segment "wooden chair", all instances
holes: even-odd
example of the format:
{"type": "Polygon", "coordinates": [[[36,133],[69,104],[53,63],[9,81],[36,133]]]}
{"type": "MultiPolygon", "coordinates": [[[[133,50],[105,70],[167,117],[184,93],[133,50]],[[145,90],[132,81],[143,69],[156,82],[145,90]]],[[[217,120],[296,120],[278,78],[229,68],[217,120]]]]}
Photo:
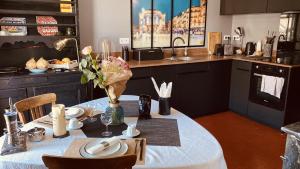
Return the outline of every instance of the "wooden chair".
{"type": "Polygon", "coordinates": [[[43,155],[42,159],[44,163],[48,169],[132,169],[136,162],[136,155],[129,155],[111,158],[101,159],[93,159],[75,158],[71,158],[59,157],[55,156],[43,155]]]}
{"type": "Polygon", "coordinates": [[[25,99],[15,103],[16,110],[17,110],[20,121],[24,124],[28,122],[26,118],[24,113],[28,111],[30,111],[30,112],[32,119],[33,120],[37,119],[43,116],[44,116],[44,111],[43,106],[47,104],[55,104],[56,100],[56,94],[52,93],[47,93],[49,94],[45,94],[28,98],[25,99]]]}

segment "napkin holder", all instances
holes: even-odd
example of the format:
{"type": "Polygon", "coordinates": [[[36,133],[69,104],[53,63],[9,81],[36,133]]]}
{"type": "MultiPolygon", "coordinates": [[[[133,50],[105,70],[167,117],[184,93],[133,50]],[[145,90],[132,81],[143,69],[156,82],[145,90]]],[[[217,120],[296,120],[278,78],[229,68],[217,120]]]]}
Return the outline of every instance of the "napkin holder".
{"type": "Polygon", "coordinates": [[[170,109],[170,98],[164,98],[160,97],[159,100],[159,114],[162,115],[169,115],[171,114],[170,109]]]}

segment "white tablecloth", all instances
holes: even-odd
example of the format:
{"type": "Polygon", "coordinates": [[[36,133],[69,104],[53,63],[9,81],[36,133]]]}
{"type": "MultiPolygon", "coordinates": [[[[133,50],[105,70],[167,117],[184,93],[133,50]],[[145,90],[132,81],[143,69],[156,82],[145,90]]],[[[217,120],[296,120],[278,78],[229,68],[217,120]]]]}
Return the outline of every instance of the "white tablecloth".
{"type": "MultiPolygon", "coordinates": [[[[134,166],[134,169],[160,169],[164,168],[175,169],[227,169],[226,162],[225,162],[222,149],[218,142],[206,129],[183,114],[173,109],[170,116],[160,116],[158,113],[158,101],[152,101],[151,113],[152,117],[163,118],[170,118],[177,119],[181,143],[181,147],[157,146],[147,146],[146,153],[146,160],[145,165],[138,165],[134,166]]],[[[10,155],[0,156],[0,169],[46,169],[41,158],[43,154],[55,155],[62,156],[74,139],[79,138],[86,138],[86,137],[81,130],[71,131],[69,137],[61,139],[55,139],[51,137],[53,133],[51,128],[46,128],[46,138],[44,141],[37,143],[28,142],[27,146],[29,151],[10,155]]],[[[88,102],[80,105],[81,106],[95,106],[100,110],[104,111],[109,102],[106,98],[88,102]]],[[[119,100],[138,100],[138,97],[134,96],[122,96],[119,100]]],[[[39,127],[40,125],[33,123],[29,123],[24,126],[23,130],[27,130],[36,126],[39,127]]],[[[135,124],[138,118],[125,118],[125,122],[128,124],[135,124]]],[[[0,137],[0,145],[3,144],[4,137],[0,137]]]]}

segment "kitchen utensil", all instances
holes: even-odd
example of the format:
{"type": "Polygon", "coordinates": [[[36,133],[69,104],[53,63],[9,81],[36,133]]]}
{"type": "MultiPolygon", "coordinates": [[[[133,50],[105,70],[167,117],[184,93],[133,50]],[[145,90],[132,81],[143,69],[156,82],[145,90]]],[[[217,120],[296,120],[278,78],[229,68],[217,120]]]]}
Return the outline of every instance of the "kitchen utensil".
{"type": "Polygon", "coordinates": [[[224,56],[224,46],[221,44],[216,44],[215,46],[215,50],[214,54],[217,56],[224,56]]]}
{"type": "Polygon", "coordinates": [[[29,141],[34,142],[38,142],[42,141],[45,137],[45,129],[43,128],[36,127],[27,131],[28,135],[29,141]]]}
{"type": "Polygon", "coordinates": [[[209,54],[214,54],[215,50],[216,43],[217,44],[223,43],[222,42],[222,33],[220,32],[209,32],[208,35],[208,50],[209,54]]]}
{"type": "Polygon", "coordinates": [[[253,55],[256,49],[255,50],[256,46],[255,43],[251,42],[247,42],[246,44],[245,55],[247,56],[249,56],[253,55]]]}
{"type": "Polygon", "coordinates": [[[159,100],[159,114],[162,115],[170,115],[170,98],[164,98],[160,97],[159,100]]]}
{"type": "Polygon", "coordinates": [[[240,36],[240,37],[245,35],[244,32],[244,28],[242,27],[237,27],[234,31],[236,34],[240,36]]]}
{"type": "Polygon", "coordinates": [[[143,155],[144,143],[144,139],[141,139],[140,144],[140,153],[139,160],[142,161],[143,159],[143,155]]]}

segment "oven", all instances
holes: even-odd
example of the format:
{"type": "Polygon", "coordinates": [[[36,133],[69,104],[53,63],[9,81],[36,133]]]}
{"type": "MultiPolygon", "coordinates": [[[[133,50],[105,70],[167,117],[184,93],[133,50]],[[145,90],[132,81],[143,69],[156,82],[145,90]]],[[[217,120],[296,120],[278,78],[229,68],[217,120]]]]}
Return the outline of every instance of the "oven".
{"type": "Polygon", "coordinates": [[[263,64],[253,63],[252,66],[250,85],[249,98],[250,101],[257,104],[266,106],[280,111],[284,111],[285,107],[287,91],[287,87],[289,74],[289,68],[272,65],[267,64],[263,64]],[[267,93],[261,91],[262,79],[263,74],[264,75],[271,76],[280,77],[284,78],[284,85],[281,94],[280,98],[274,96],[267,93]]]}

